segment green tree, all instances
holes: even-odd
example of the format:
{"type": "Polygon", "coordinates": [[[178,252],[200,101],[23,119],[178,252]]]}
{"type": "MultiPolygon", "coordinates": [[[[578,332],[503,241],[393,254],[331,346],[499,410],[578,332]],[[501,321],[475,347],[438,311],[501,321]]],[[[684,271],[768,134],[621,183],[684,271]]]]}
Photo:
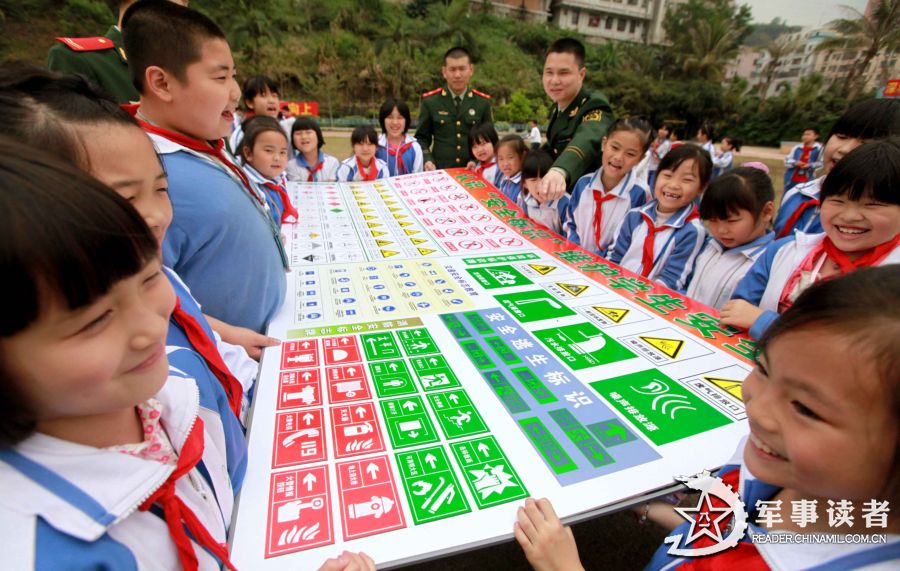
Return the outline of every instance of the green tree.
{"type": "Polygon", "coordinates": [[[688,0],[687,2],[675,4],[669,7],[664,24],[665,31],[672,44],[670,52],[675,58],[676,72],[684,77],[716,81],[723,79],[725,65],[737,55],[741,44],[752,30],[750,8],[745,5],[738,6],[731,0],[688,0]]]}

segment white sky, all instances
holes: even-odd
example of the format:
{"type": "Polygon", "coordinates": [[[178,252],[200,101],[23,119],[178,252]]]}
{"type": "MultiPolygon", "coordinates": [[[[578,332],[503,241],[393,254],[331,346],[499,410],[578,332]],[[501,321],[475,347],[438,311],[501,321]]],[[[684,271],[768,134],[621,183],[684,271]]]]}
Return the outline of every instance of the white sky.
{"type": "Polygon", "coordinates": [[[818,26],[823,25],[832,20],[849,16],[840,6],[848,6],[863,12],[866,5],[866,0],[737,0],[743,4],[748,4],[752,9],[754,21],[758,22],[767,23],[776,17],[780,17],[790,25],[811,26],[818,26]]]}

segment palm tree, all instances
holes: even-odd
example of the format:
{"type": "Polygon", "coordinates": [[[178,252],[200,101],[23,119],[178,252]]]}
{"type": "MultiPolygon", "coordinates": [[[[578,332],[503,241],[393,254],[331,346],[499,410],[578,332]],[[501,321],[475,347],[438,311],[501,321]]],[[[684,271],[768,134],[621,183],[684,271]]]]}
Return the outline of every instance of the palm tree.
{"type": "Polygon", "coordinates": [[[689,43],[689,50],[682,61],[682,70],[686,75],[713,81],[721,81],[723,77],[725,64],[736,57],[738,52],[741,38],[744,34],[745,30],[737,25],[732,21],[724,18],[716,17],[697,22],[689,43]]]}
{"type": "Polygon", "coordinates": [[[768,54],[768,60],[763,70],[763,80],[759,85],[760,109],[764,103],[778,67],[782,60],[788,55],[800,49],[800,44],[795,41],[789,40],[789,36],[783,35],[778,37],[767,46],[765,50],[768,54]]]}
{"type": "Polygon", "coordinates": [[[867,67],[881,51],[891,52],[900,50],[900,0],[879,0],[869,17],[852,8],[843,7],[855,17],[835,20],[829,26],[837,33],[837,37],[823,41],[816,49],[823,50],[856,50],[859,54],[858,60],[851,66],[843,85],[843,92],[851,101],[865,84],[867,67]]]}

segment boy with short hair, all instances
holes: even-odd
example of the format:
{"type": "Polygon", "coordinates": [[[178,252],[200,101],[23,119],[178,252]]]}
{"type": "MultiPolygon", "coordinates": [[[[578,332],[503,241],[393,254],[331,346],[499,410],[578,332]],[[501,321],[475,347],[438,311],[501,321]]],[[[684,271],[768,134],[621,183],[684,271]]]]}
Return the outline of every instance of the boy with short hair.
{"type": "Polygon", "coordinates": [[[268,212],[265,200],[249,182],[245,174],[224,152],[222,139],[230,133],[239,95],[232,55],[222,29],[202,14],[164,0],[142,0],[128,9],[122,20],[131,76],[142,98],[134,110],[138,120],[153,139],[167,172],[174,217],[162,247],[165,264],[176,270],[202,304],[204,312],[226,322],[263,332],[283,301],[285,293],[287,260],[279,233],[268,212]]]}
{"type": "Polygon", "coordinates": [[[803,132],[801,139],[801,144],[795,145],[784,161],[787,168],[784,178],[784,190],[786,191],[799,184],[813,180],[815,176],[815,171],[823,167],[822,146],[817,140],[819,136],[819,130],[815,127],[807,127],[803,132]]]}

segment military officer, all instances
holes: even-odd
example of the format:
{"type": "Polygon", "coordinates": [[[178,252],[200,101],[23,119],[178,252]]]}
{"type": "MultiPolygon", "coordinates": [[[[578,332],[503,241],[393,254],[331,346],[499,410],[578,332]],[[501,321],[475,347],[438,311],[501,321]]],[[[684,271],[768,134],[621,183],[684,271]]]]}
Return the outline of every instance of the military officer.
{"type": "Polygon", "coordinates": [[[543,73],[543,84],[545,91],[555,104],[550,117],[545,148],[554,158],[553,168],[542,178],[540,192],[546,201],[558,198],[584,174],[595,171],[600,166],[601,142],[613,120],[613,114],[609,102],[602,94],[588,90],[583,84],[586,71],[584,66],[585,48],[577,39],[563,38],[554,43],[547,52],[543,73]]]}
{"type": "MultiPolygon", "coordinates": [[[[84,76],[93,83],[105,89],[121,104],[138,101],[139,95],[133,84],[128,71],[126,54],[123,47],[121,28],[121,19],[127,8],[137,0],[121,0],[115,3],[118,10],[118,24],[110,27],[105,36],[97,37],[77,38],[57,37],[58,43],[49,50],[47,67],[51,70],[62,73],[77,73],[84,76]]],[[[187,7],[188,0],[171,0],[187,7]]]]}
{"type": "Polygon", "coordinates": [[[465,167],[469,159],[468,133],[473,126],[485,122],[492,122],[491,96],[467,86],[474,70],[469,52],[463,47],[453,47],[445,53],[442,73],[447,85],[422,94],[419,121],[415,136],[423,150],[425,171],[438,168],[465,167]]]}

